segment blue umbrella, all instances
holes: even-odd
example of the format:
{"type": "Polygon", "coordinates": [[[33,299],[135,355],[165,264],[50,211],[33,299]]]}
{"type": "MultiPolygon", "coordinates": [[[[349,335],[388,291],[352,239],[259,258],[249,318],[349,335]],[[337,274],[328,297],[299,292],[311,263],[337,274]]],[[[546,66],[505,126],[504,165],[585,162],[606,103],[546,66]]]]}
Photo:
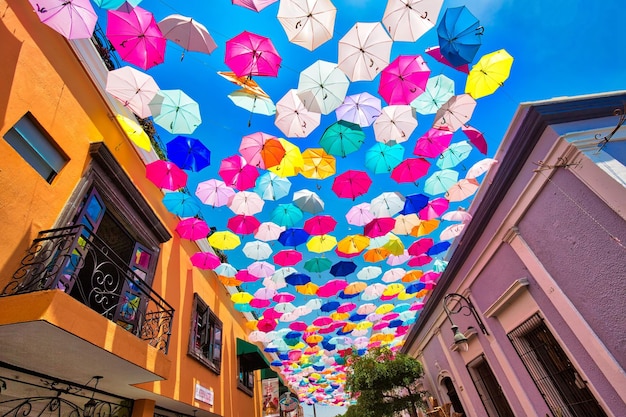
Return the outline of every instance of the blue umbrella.
{"type": "Polygon", "coordinates": [[[280,233],[278,240],[283,246],[292,246],[294,247],[299,245],[305,243],[310,236],[304,229],[298,228],[291,228],[287,229],[280,233]]]}
{"type": "Polygon", "coordinates": [[[335,301],[329,301],[321,306],[320,310],[324,312],[330,312],[334,311],[341,305],[339,302],[335,301]]]}
{"type": "Polygon", "coordinates": [[[181,192],[168,192],[163,197],[162,201],[167,210],[176,215],[183,218],[196,216],[200,211],[200,203],[189,194],[181,192]]]}
{"type": "Polygon", "coordinates": [[[333,276],[338,277],[344,277],[354,272],[357,266],[354,262],[350,261],[340,261],[331,266],[330,272],[333,276]]]}
{"type": "Polygon", "coordinates": [[[278,200],[288,195],[291,187],[291,182],[286,178],[281,177],[269,171],[257,178],[254,190],[263,200],[278,200]]]}
{"type": "Polygon", "coordinates": [[[200,140],[183,136],[177,136],[166,144],[168,159],[182,169],[189,170],[197,172],[210,165],[210,150],[204,146],[200,140]]]}
{"type": "Polygon", "coordinates": [[[417,193],[419,194],[414,194],[406,196],[403,209],[399,213],[403,215],[409,215],[407,214],[417,213],[428,205],[429,197],[423,194],[417,193]]]}
{"type": "Polygon", "coordinates": [[[416,282],[406,287],[405,292],[408,294],[414,294],[420,291],[425,288],[425,283],[421,282],[416,282]]]}
{"type": "Polygon", "coordinates": [[[346,294],[343,290],[339,292],[337,296],[342,299],[350,299],[358,297],[360,294],[361,293],[350,294],[346,294]]]}
{"type": "Polygon", "coordinates": [[[400,144],[390,145],[378,142],[366,152],[365,159],[365,166],[375,174],[388,173],[392,171],[397,166],[402,162],[404,155],[404,147],[400,144]]]}
{"type": "Polygon", "coordinates": [[[355,313],[351,315],[348,320],[352,322],[358,322],[366,319],[367,315],[357,314],[359,313],[355,313]]]}
{"type": "Polygon", "coordinates": [[[270,214],[270,221],[274,222],[280,226],[291,227],[297,223],[303,218],[303,214],[302,210],[292,203],[278,205],[270,214]]]}
{"type": "Polygon", "coordinates": [[[294,286],[303,285],[307,284],[307,283],[311,282],[311,278],[308,275],[299,273],[293,273],[285,277],[285,281],[289,284],[294,286]]]}
{"type": "Polygon", "coordinates": [[[464,6],[448,8],[445,12],[437,28],[437,32],[441,54],[445,58],[455,67],[471,63],[473,60],[481,44],[481,37],[483,30],[477,18],[464,6]]]}
{"type": "Polygon", "coordinates": [[[430,247],[426,253],[430,256],[434,256],[435,255],[443,252],[447,250],[451,245],[452,244],[448,241],[442,241],[430,247]]]}

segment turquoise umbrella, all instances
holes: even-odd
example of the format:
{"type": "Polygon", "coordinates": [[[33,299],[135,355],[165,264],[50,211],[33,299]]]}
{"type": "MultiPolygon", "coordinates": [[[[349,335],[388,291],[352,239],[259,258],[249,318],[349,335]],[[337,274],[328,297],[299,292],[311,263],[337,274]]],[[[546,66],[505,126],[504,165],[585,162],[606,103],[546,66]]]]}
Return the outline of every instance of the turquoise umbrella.
{"type": "Polygon", "coordinates": [[[263,200],[278,200],[288,195],[291,187],[291,182],[286,178],[280,177],[272,172],[266,172],[258,178],[254,190],[263,200]]]}
{"type": "Polygon", "coordinates": [[[189,194],[181,192],[168,192],[163,197],[162,201],[167,210],[176,215],[183,218],[196,216],[200,211],[200,203],[189,194]]]}
{"type": "Polygon", "coordinates": [[[401,144],[397,144],[390,146],[384,143],[377,143],[367,151],[365,157],[365,165],[368,169],[376,174],[387,173],[391,172],[394,168],[402,162],[404,155],[404,148],[401,144]]]}
{"type": "Polygon", "coordinates": [[[429,78],[424,93],[419,96],[409,104],[419,113],[424,115],[433,114],[455,94],[454,91],[455,85],[453,80],[443,75],[437,75],[437,76],[429,78]]]}
{"type": "Polygon", "coordinates": [[[292,203],[286,204],[281,204],[276,207],[271,213],[270,218],[271,221],[281,226],[289,227],[293,227],[297,223],[303,218],[303,212],[297,206],[292,203]]]}
{"type": "Polygon", "coordinates": [[[472,146],[466,141],[462,141],[457,143],[452,144],[440,155],[436,163],[439,168],[444,169],[452,168],[456,166],[468,157],[472,150],[472,146]]]}
{"type": "Polygon", "coordinates": [[[320,273],[324,271],[329,270],[333,264],[331,260],[327,258],[323,258],[317,257],[319,258],[313,258],[306,261],[304,265],[304,269],[310,272],[316,272],[320,273]]]}
{"type": "Polygon", "coordinates": [[[453,170],[447,169],[443,169],[432,174],[425,182],[424,185],[424,192],[432,196],[444,193],[453,185],[458,181],[458,172],[453,170]]]}
{"type": "Polygon", "coordinates": [[[339,120],[328,127],[322,136],[319,142],[320,146],[329,154],[336,156],[345,157],[349,154],[358,150],[365,141],[365,134],[359,125],[343,120],[339,120]]]}
{"type": "Polygon", "coordinates": [[[154,122],[172,134],[191,134],[201,124],[201,117],[198,103],[196,102],[181,90],[160,90],[149,103],[149,107],[153,116],[154,122]]]}

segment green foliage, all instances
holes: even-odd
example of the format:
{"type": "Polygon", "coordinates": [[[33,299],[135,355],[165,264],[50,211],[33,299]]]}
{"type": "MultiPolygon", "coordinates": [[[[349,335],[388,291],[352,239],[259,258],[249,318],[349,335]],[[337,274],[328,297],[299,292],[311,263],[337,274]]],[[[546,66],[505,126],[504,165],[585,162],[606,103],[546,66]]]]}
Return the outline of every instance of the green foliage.
{"type": "Polygon", "coordinates": [[[411,415],[416,415],[416,408],[423,408],[423,394],[418,388],[418,380],[423,374],[423,368],[420,362],[409,355],[393,352],[387,348],[379,348],[370,351],[363,356],[353,354],[347,358],[350,369],[347,379],[346,389],[352,393],[352,397],[357,399],[356,405],[350,406],[343,417],[390,417],[406,409],[411,415]]]}

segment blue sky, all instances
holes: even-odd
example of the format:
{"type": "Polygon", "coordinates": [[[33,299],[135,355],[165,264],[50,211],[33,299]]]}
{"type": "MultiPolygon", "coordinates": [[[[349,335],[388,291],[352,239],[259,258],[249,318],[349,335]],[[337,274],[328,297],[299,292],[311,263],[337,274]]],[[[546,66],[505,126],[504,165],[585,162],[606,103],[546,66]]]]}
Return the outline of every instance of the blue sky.
{"type": "MultiPolygon", "coordinates": [[[[620,43],[626,15],[622,3],[616,0],[590,2],[576,1],[506,0],[456,1],[444,1],[444,8],[465,5],[480,21],[485,30],[477,57],[504,48],[515,58],[510,77],[495,94],[480,99],[470,124],[484,132],[489,144],[488,156],[493,156],[518,105],[522,102],[624,89],[626,85],[626,56],[620,43]]],[[[333,0],[338,10],[334,37],[312,52],[290,43],[276,18],[278,2],[258,13],[235,6],[228,0],[177,2],[170,0],[145,0],[139,5],[153,12],[157,20],[174,13],[190,16],[206,26],[219,46],[211,56],[188,52],[181,61],[181,48],[169,43],[165,63],[148,70],[162,89],[181,89],[200,103],[203,123],[191,136],[202,140],[212,152],[212,166],[190,176],[189,188],[192,192],[199,181],[216,178],[221,159],[236,153],[242,136],[259,131],[281,136],[281,132],[274,126],[272,117],[254,115],[248,127],[249,113],[233,105],[226,96],[237,88],[217,75],[215,71],[228,70],[224,63],[225,41],[245,30],[270,37],[284,60],[277,78],[255,77],[257,81],[276,102],[290,89],[297,87],[299,72],[318,59],[337,62],[337,42],[355,23],[380,21],[386,4],[385,0],[333,0]]],[[[308,188],[317,190],[327,204],[326,212],[341,220],[351,205],[369,200],[384,191],[399,191],[405,194],[420,192],[413,184],[400,186],[385,176],[373,176],[375,181],[369,193],[355,202],[337,199],[330,190],[332,178],[316,184],[299,176],[292,179],[292,191],[308,188]]],[[[424,49],[437,44],[436,32],[432,30],[415,43],[393,43],[392,58],[400,54],[423,54],[424,49]]],[[[351,169],[363,169],[363,151],[375,143],[371,128],[365,128],[367,140],[361,151],[337,162],[338,173],[351,169]]],[[[322,124],[308,138],[290,140],[301,148],[319,147],[317,143],[325,128],[337,119],[332,113],[322,117],[322,124]]],[[[226,230],[226,220],[234,214],[227,208],[204,208],[203,217],[219,230],[226,230]]],[[[443,74],[456,80],[456,93],[463,93],[464,75],[425,57],[433,75],[443,74]]],[[[418,128],[406,146],[405,157],[410,156],[416,139],[429,128],[434,117],[418,115],[418,128]]],[[[371,82],[353,82],[347,94],[369,91],[376,94],[377,78],[371,82]]],[[[341,407],[317,406],[317,417],[332,417],[344,411],[341,407]]],[[[249,261],[235,250],[228,257],[236,268],[244,268],[249,261]]],[[[343,224],[339,224],[336,235],[362,232],[343,224]]],[[[467,167],[483,156],[474,151],[466,163],[467,167]]],[[[159,128],[162,140],[167,143],[173,136],[159,128]]],[[[268,202],[261,221],[276,203],[268,202]]],[[[305,416],[313,416],[312,407],[305,407],[305,416]]],[[[452,142],[465,139],[459,131],[452,142]]],[[[277,242],[275,252],[283,248],[277,242]]],[[[290,202],[290,197],[277,203],[290,202]]],[[[467,208],[469,200],[461,204],[467,208]]],[[[253,286],[244,289],[253,292],[253,286]]]]}

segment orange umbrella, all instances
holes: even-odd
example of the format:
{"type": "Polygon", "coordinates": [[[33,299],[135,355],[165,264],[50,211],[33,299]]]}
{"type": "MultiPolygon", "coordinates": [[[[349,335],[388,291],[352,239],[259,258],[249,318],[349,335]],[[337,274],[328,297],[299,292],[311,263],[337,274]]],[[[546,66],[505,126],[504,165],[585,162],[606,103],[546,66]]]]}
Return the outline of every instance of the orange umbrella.
{"type": "Polygon", "coordinates": [[[362,282],[358,281],[359,282],[354,282],[350,284],[344,289],[344,293],[348,295],[350,295],[357,294],[363,291],[367,286],[366,282],[362,282]]]}
{"type": "Polygon", "coordinates": [[[218,275],[219,280],[226,286],[238,286],[242,284],[242,281],[239,280],[233,277],[229,277],[221,275],[218,275]]]}
{"type": "Polygon", "coordinates": [[[359,234],[349,235],[344,238],[338,242],[337,247],[337,251],[349,255],[353,254],[357,254],[361,252],[366,249],[370,242],[370,238],[359,234]]]}
{"type": "Polygon", "coordinates": [[[404,275],[403,279],[402,277],[402,282],[411,282],[419,280],[422,276],[423,275],[423,271],[419,270],[413,270],[404,275]]]}
{"type": "Polygon", "coordinates": [[[421,221],[419,225],[415,226],[411,231],[411,236],[419,237],[427,235],[436,229],[439,225],[439,220],[435,219],[425,220],[421,221]]]}
{"type": "Polygon", "coordinates": [[[230,71],[219,71],[216,73],[231,82],[241,87],[245,90],[253,94],[264,97],[269,98],[269,95],[259,86],[257,82],[250,77],[246,76],[238,77],[234,72],[230,71]]]}
{"type": "Polygon", "coordinates": [[[374,263],[379,262],[388,258],[391,252],[386,249],[382,248],[376,248],[368,250],[364,253],[363,257],[366,262],[374,263]]]}
{"type": "Polygon", "coordinates": [[[335,174],[336,172],[336,161],[335,157],[329,154],[322,148],[308,148],[301,153],[304,161],[304,164],[300,172],[304,177],[312,179],[324,179],[335,174]]]}
{"type": "Polygon", "coordinates": [[[316,295],[318,288],[319,290],[319,286],[311,282],[308,282],[308,283],[304,285],[300,285],[296,286],[296,291],[304,295],[316,295]]]}

